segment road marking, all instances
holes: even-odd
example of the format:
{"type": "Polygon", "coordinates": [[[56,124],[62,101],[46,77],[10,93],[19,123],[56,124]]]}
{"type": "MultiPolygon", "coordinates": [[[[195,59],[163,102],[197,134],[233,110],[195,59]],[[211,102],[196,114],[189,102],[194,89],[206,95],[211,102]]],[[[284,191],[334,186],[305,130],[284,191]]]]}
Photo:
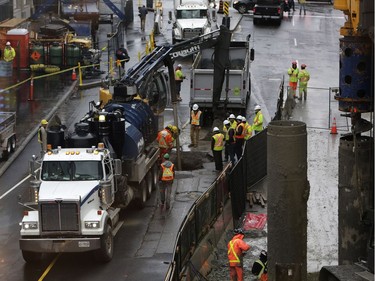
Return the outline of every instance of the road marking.
{"type": "Polygon", "coordinates": [[[49,272],[52,268],[56,262],[57,260],[61,255],[61,253],[59,253],[50,264],[39,279],[37,280],[40,281],[44,280],[44,279],[49,272]]]}
{"type": "Polygon", "coordinates": [[[298,39],[294,38],[294,45],[297,46],[297,40],[298,39]]]}
{"type": "Polygon", "coordinates": [[[2,195],[0,196],[0,200],[2,199],[12,191],[15,189],[24,182],[32,176],[30,175],[29,175],[26,177],[10,189],[2,195]]]}

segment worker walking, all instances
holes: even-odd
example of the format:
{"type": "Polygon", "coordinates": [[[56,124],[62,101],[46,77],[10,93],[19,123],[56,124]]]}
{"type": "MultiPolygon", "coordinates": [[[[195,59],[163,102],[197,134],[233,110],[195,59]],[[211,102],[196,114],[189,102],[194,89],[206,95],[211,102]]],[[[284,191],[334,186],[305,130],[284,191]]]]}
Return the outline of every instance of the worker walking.
{"type": "Polygon", "coordinates": [[[125,69],[125,62],[128,62],[130,59],[130,57],[127,50],[125,48],[123,44],[122,43],[120,47],[116,52],[116,59],[119,60],[122,68],[125,69]]]}
{"type": "Polygon", "coordinates": [[[256,105],[254,109],[256,114],[253,121],[252,129],[254,132],[254,134],[258,134],[259,132],[263,130],[263,115],[261,111],[261,107],[260,105],[256,105]]]}
{"type": "Polygon", "coordinates": [[[215,167],[216,171],[222,171],[223,167],[222,154],[222,152],[224,148],[224,136],[220,131],[218,127],[214,127],[213,130],[213,134],[211,142],[211,151],[212,149],[215,165],[215,167]]]}
{"type": "Polygon", "coordinates": [[[242,116],[240,115],[238,115],[236,119],[237,119],[237,124],[238,124],[235,131],[235,152],[237,159],[237,161],[241,158],[243,150],[244,138],[245,134],[244,125],[242,121],[242,116]]]}
{"type": "Polygon", "coordinates": [[[306,0],[298,0],[299,5],[300,9],[299,14],[300,16],[303,9],[304,12],[304,15],[306,15],[306,0]]]}
{"type": "Polygon", "coordinates": [[[249,251],[250,247],[247,243],[243,241],[244,235],[244,233],[242,229],[235,229],[234,231],[234,235],[231,241],[227,244],[228,249],[227,256],[228,256],[230,272],[230,280],[233,281],[243,281],[243,252],[249,251]]]}
{"type": "Polygon", "coordinates": [[[42,119],[40,125],[38,132],[38,142],[40,143],[41,147],[41,155],[43,156],[47,151],[47,128],[48,122],[46,119],[42,119]]]}
{"type": "Polygon", "coordinates": [[[173,147],[173,143],[174,141],[172,127],[170,126],[166,126],[163,130],[159,131],[157,136],[157,140],[160,151],[160,160],[166,153],[170,153],[173,147]]]}
{"type": "Polygon", "coordinates": [[[148,13],[148,11],[144,4],[143,6],[139,8],[139,15],[141,22],[141,31],[145,31],[145,26],[146,16],[148,13]]]}
{"type": "Polygon", "coordinates": [[[233,165],[234,163],[235,165],[235,129],[231,127],[230,121],[226,120],[224,120],[224,125],[226,129],[225,134],[225,159],[226,163],[228,160],[228,156],[233,165]]]}
{"type": "Polygon", "coordinates": [[[182,101],[181,94],[181,86],[184,79],[186,78],[182,71],[182,65],[180,64],[178,64],[175,71],[175,81],[176,89],[177,101],[182,101]]]}
{"type": "Polygon", "coordinates": [[[165,203],[167,211],[170,207],[171,201],[171,194],[175,173],[174,168],[174,164],[170,161],[169,160],[170,156],[167,152],[163,157],[164,161],[161,165],[160,173],[159,174],[159,178],[161,182],[160,186],[160,190],[161,208],[163,208],[165,203]]]}
{"type": "Polygon", "coordinates": [[[299,86],[299,100],[302,100],[302,93],[305,101],[307,98],[307,86],[308,82],[310,79],[310,75],[308,71],[306,69],[306,64],[302,64],[301,67],[301,69],[298,74],[299,86]]]}
{"type": "Polygon", "coordinates": [[[289,76],[289,88],[290,94],[292,94],[295,99],[297,97],[296,94],[298,80],[298,76],[299,70],[297,67],[297,62],[295,61],[292,62],[292,67],[289,68],[287,72],[289,76]]]}
{"type": "Polygon", "coordinates": [[[199,134],[203,120],[202,112],[199,110],[199,106],[196,104],[194,104],[190,115],[190,119],[191,129],[190,131],[191,143],[189,146],[190,147],[198,147],[199,135],[199,134]]]}
{"type": "Polygon", "coordinates": [[[4,52],[3,56],[5,61],[8,62],[12,62],[16,55],[16,53],[14,49],[11,45],[12,44],[8,41],[6,44],[4,51],[4,52]]]}

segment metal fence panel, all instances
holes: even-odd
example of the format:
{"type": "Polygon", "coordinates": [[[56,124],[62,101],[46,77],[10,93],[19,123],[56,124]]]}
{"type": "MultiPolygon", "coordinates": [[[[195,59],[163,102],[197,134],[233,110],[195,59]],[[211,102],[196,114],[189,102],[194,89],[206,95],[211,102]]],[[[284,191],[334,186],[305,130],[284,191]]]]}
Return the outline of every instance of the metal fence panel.
{"type": "Polygon", "coordinates": [[[264,130],[250,138],[250,139],[246,141],[243,157],[245,159],[246,167],[245,173],[246,179],[246,187],[250,187],[266,176],[267,172],[267,129],[264,130]]]}
{"type": "Polygon", "coordinates": [[[238,162],[237,162],[235,166],[231,171],[229,177],[229,183],[232,206],[233,221],[234,219],[235,223],[241,216],[245,209],[246,193],[246,179],[244,173],[244,164],[245,160],[242,156],[238,162]]]}

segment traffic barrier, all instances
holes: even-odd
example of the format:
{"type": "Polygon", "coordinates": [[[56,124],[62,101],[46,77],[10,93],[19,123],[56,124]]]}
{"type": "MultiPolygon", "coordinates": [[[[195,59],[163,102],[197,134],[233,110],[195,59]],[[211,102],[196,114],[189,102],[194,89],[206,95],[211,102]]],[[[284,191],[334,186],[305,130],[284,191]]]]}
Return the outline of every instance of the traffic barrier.
{"type": "Polygon", "coordinates": [[[333,121],[333,122],[330,133],[333,134],[337,134],[338,133],[337,130],[336,118],[334,116],[333,121]]]}

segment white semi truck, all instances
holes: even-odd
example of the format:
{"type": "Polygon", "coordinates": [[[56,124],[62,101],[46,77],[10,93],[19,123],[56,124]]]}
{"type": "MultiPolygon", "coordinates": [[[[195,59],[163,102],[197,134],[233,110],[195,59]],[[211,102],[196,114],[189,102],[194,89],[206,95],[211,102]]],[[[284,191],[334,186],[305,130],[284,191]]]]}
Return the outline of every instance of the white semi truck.
{"type": "Polygon", "coordinates": [[[138,99],[125,104],[108,104],[104,109],[88,114],[83,122],[77,123],[75,127],[75,133],[71,134],[65,143],[68,148],[60,148],[64,143],[59,143],[59,132],[54,136],[50,137],[55,148],[50,149],[42,158],[40,170],[32,169],[34,178],[31,182],[34,204],[29,206],[29,210],[25,211],[21,224],[20,248],[26,262],[35,262],[41,260],[44,253],[75,252],[94,251],[96,258],[100,261],[107,262],[111,260],[113,253],[113,238],[124,223],[120,218],[120,211],[134,201],[142,208],[158,182],[158,170],[159,148],[152,145],[157,128],[156,124],[148,105],[138,99]]]}
{"type": "Polygon", "coordinates": [[[172,32],[172,44],[187,40],[198,36],[206,34],[210,32],[218,29],[218,26],[216,20],[215,10],[211,8],[207,1],[203,0],[174,0],[174,12],[169,12],[169,23],[173,23],[172,32]]]}

